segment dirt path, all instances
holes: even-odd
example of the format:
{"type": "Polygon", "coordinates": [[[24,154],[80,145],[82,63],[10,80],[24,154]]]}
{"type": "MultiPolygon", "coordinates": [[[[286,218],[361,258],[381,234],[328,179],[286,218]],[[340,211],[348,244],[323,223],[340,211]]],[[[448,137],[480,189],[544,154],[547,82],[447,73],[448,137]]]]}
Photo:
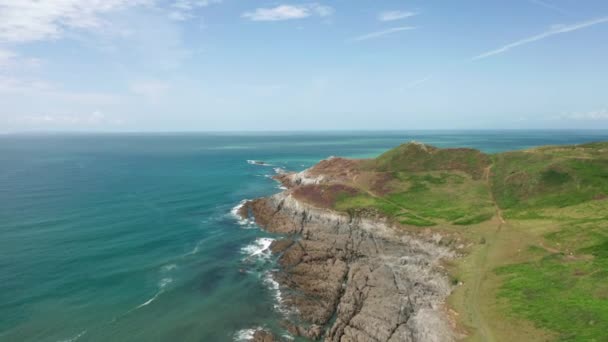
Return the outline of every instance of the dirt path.
{"type": "Polygon", "coordinates": [[[416,217],[416,218],[425,220],[427,219],[423,217],[411,212],[409,209],[405,208],[401,205],[400,204],[390,200],[386,198],[381,197],[377,195],[370,190],[369,189],[365,189],[366,193],[371,196],[377,199],[393,205],[401,209],[401,210],[406,212],[412,216],[416,217]]]}
{"type": "Polygon", "coordinates": [[[491,199],[494,205],[498,222],[496,231],[489,231],[485,238],[486,242],[476,254],[472,260],[473,264],[471,268],[473,273],[472,280],[472,285],[468,294],[466,302],[471,320],[474,326],[477,330],[477,341],[491,342],[496,341],[491,328],[486,319],[481,309],[481,305],[479,297],[483,290],[485,277],[490,270],[488,270],[488,255],[497,242],[500,237],[503,226],[506,222],[503,217],[502,210],[498,205],[491,189],[491,182],[490,180],[492,164],[484,169],[484,173],[483,177],[487,185],[490,192],[491,199]]]}
{"type": "Polygon", "coordinates": [[[477,336],[477,341],[492,342],[496,341],[493,335],[492,330],[489,325],[480,309],[481,306],[479,296],[482,291],[483,283],[486,273],[488,254],[492,242],[488,240],[486,243],[478,253],[473,260],[473,268],[474,270],[473,283],[470,289],[472,291],[467,294],[467,303],[470,311],[469,314],[474,327],[476,328],[477,336]]]}
{"type": "Polygon", "coordinates": [[[493,164],[488,166],[484,169],[484,173],[483,177],[488,187],[489,192],[490,190],[491,199],[494,205],[496,212],[496,214],[500,222],[498,229],[499,231],[502,227],[502,225],[506,223],[506,222],[503,217],[502,209],[499,207],[495,198],[494,194],[491,189],[492,189],[490,177],[491,173],[491,169],[493,166],[493,164]]]}

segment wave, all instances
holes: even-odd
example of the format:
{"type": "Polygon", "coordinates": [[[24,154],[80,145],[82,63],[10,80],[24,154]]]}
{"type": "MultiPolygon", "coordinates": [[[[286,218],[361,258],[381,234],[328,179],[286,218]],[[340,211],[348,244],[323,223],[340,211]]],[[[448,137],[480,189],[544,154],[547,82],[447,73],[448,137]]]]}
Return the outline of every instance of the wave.
{"type": "Polygon", "coordinates": [[[236,218],[238,223],[242,226],[246,228],[251,228],[255,227],[255,221],[251,218],[242,218],[239,213],[240,211],[243,207],[249,200],[245,199],[240,202],[236,206],[231,209],[230,213],[232,217],[236,218]]]}
{"type": "Polygon", "coordinates": [[[273,306],[276,311],[286,316],[291,313],[295,309],[290,309],[283,304],[283,299],[282,294],[279,283],[272,277],[272,273],[273,272],[269,271],[265,273],[264,282],[273,293],[274,294],[275,302],[273,306]]]}
{"type": "Polygon", "coordinates": [[[169,264],[161,267],[161,272],[169,272],[177,268],[177,265],[175,264],[169,264]]]}
{"type": "Polygon", "coordinates": [[[81,337],[87,333],[87,330],[83,330],[78,334],[70,338],[62,340],[57,341],[59,342],[74,342],[78,340],[81,337]]]}
{"type": "Polygon", "coordinates": [[[248,255],[244,260],[248,260],[255,259],[262,260],[270,258],[271,255],[270,246],[275,239],[269,238],[257,238],[254,242],[242,248],[241,249],[241,253],[248,255]]]}
{"type": "Polygon", "coordinates": [[[172,278],[164,278],[159,281],[158,285],[161,290],[165,288],[174,281],[173,280],[172,278]]]}
{"type": "Polygon", "coordinates": [[[128,312],[131,312],[138,309],[139,309],[148,305],[155,301],[161,294],[163,294],[167,286],[173,282],[173,278],[162,278],[159,282],[158,284],[159,290],[155,295],[143,303],[128,312]]]}
{"type": "Polygon", "coordinates": [[[132,311],[139,309],[148,305],[155,301],[163,292],[163,290],[162,290],[158,292],[154,295],[154,296],[143,303],[134,308],[132,311]]]}
{"type": "Polygon", "coordinates": [[[197,254],[200,250],[200,248],[202,244],[203,240],[202,240],[198,242],[197,243],[193,249],[189,252],[183,255],[185,256],[183,257],[193,255],[197,254]]]}
{"type": "Polygon", "coordinates": [[[263,328],[259,327],[258,328],[248,329],[244,329],[237,331],[234,335],[234,341],[237,342],[247,342],[252,340],[256,331],[257,331],[263,328]]]}
{"type": "Polygon", "coordinates": [[[251,165],[261,166],[270,167],[274,165],[261,161],[255,160],[254,160],[247,160],[247,163],[251,165]]]}

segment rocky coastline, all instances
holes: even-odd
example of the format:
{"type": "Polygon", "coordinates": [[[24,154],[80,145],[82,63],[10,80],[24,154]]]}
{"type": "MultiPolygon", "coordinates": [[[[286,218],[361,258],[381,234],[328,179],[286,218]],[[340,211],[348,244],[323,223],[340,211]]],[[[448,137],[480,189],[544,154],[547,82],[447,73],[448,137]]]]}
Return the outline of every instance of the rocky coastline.
{"type": "MultiPolygon", "coordinates": [[[[247,202],[238,212],[241,217],[254,220],[262,229],[285,236],[271,244],[271,250],[277,257],[281,269],[272,276],[285,290],[282,304],[293,309],[295,314],[284,321],[284,325],[291,334],[313,340],[336,341],[379,341],[384,342],[407,341],[455,341],[458,337],[455,325],[444,302],[454,287],[442,266],[442,262],[457,257],[454,249],[442,235],[428,231],[423,234],[413,234],[401,229],[374,212],[361,211],[347,214],[315,206],[295,198],[294,193],[300,185],[323,182],[330,178],[316,174],[312,176],[309,170],[300,173],[282,174],[276,177],[287,189],[275,195],[247,202]]],[[[254,337],[253,341],[275,341],[280,340],[268,333],[260,330],[254,337]]]]}

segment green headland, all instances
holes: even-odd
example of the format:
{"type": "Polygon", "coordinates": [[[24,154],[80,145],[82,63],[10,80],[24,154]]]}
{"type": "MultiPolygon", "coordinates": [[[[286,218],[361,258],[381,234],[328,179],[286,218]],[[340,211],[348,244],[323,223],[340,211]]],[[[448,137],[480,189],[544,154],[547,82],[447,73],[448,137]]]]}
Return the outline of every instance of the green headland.
{"type": "Polygon", "coordinates": [[[450,299],[449,308],[458,327],[473,341],[608,341],[608,141],[574,146],[551,146],[497,154],[486,154],[474,149],[442,149],[418,143],[404,144],[370,160],[351,160],[335,158],[320,163],[309,171],[310,176],[321,175],[331,178],[331,182],[303,186],[294,195],[301,200],[355,215],[374,215],[384,217],[411,231],[434,230],[447,233],[462,245],[463,257],[446,266],[457,286],[450,299]]]}

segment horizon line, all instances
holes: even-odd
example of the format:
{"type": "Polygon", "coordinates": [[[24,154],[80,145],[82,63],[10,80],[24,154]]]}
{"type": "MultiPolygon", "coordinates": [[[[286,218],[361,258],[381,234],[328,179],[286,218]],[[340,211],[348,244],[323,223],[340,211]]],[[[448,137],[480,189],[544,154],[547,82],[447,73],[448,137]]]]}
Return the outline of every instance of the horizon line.
{"type": "Polygon", "coordinates": [[[414,132],[431,132],[435,131],[448,132],[515,132],[519,131],[523,132],[538,131],[564,132],[575,131],[604,132],[608,132],[608,128],[417,128],[415,129],[330,129],[308,130],[275,130],[271,129],[267,130],[184,130],[152,131],[137,131],[133,130],[127,131],[82,130],[28,130],[0,132],[0,136],[7,135],[54,135],[61,134],[76,135],[97,134],[101,135],[124,134],[192,134],[213,134],[250,133],[391,133],[414,132]]]}

